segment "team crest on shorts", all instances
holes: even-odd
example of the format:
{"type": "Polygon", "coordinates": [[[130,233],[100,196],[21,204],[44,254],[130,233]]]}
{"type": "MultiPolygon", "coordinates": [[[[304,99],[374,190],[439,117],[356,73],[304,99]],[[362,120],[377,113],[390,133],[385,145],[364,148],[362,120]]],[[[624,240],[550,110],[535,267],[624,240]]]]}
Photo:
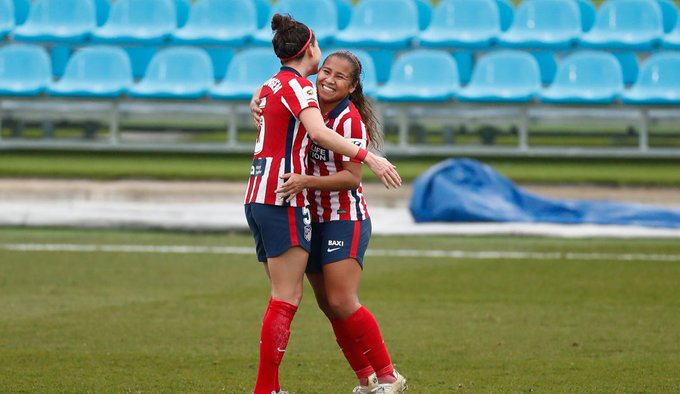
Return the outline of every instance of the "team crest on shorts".
{"type": "Polygon", "coordinates": [[[312,231],[312,229],[310,225],[305,225],[304,228],[304,237],[307,242],[311,241],[312,231]]]}

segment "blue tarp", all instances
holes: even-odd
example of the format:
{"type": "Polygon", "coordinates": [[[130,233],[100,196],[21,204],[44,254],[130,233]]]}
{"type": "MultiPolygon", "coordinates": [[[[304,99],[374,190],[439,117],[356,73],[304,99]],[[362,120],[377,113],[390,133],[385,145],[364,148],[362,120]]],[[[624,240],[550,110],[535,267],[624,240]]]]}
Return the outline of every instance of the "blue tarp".
{"type": "Polygon", "coordinates": [[[416,222],[540,222],[570,224],[584,224],[637,225],[642,226],[680,228],[680,209],[666,209],[647,205],[606,201],[564,200],[545,198],[523,190],[487,165],[471,159],[450,159],[434,166],[415,180],[410,205],[411,212],[416,222]]]}

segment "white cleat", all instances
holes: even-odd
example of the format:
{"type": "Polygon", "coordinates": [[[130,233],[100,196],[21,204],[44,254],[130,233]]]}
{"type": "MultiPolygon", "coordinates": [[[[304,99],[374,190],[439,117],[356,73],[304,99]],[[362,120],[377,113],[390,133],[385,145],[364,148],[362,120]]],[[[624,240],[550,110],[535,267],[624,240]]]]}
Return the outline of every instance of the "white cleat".
{"type": "Polygon", "coordinates": [[[378,382],[377,375],[374,373],[368,377],[368,385],[366,386],[357,386],[353,389],[352,393],[355,394],[370,394],[374,392],[374,390],[378,388],[378,382]]]}
{"type": "Polygon", "coordinates": [[[395,370],[394,369],[394,374],[397,379],[395,382],[391,383],[378,384],[378,387],[374,389],[371,393],[376,394],[401,394],[405,392],[408,387],[406,379],[395,370]]]}

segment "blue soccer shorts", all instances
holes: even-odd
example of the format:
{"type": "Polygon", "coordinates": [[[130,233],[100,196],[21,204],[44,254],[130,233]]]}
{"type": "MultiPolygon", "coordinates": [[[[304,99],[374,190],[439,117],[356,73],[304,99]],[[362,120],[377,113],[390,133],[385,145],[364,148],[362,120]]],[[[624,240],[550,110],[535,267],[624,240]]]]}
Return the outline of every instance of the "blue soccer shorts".
{"type": "Polygon", "coordinates": [[[245,215],[256,244],[256,252],[259,262],[266,262],[268,258],[278,257],[292,247],[299,246],[310,253],[312,233],[310,211],[305,207],[290,207],[253,203],[245,205],[245,215]]]}
{"type": "Polygon", "coordinates": [[[319,223],[312,223],[312,235],[311,250],[306,271],[308,273],[317,273],[322,272],[324,265],[350,258],[356,259],[363,270],[363,263],[364,257],[371,235],[372,228],[370,217],[362,221],[334,221],[319,223]]]}

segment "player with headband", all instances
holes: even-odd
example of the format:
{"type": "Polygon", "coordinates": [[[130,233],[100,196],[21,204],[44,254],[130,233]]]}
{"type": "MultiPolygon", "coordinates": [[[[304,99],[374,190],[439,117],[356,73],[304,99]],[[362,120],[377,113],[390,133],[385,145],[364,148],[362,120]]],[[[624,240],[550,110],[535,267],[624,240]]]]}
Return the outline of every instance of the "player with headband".
{"type": "Polygon", "coordinates": [[[310,248],[311,234],[311,220],[304,191],[290,198],[275,192],[284,184],[283,173],[307,174],[307,154],[310,148],[310,139],[317,145],[367,164],[388,188],[401,186],[401,180],[395,168],[389,161],[355,145],[326,127],[319,108],[316,92],[306,77],[317,72],[321,56],[321,51],[311,29],[287,15],[275,14],[270,25],[275,33],[272,41],[275,52],[283,66],[279,72],[265,83],[257,93],[262,113],[245,199],[245,214],[256,244],[257,259],[262,262],[270,281],[271,289],[270,299],[263,321],[260,339],[260,358],[254,394],[281,393],[278,372],[290,335],[290,326],[302,296],[303,280],[310,248]]]}

